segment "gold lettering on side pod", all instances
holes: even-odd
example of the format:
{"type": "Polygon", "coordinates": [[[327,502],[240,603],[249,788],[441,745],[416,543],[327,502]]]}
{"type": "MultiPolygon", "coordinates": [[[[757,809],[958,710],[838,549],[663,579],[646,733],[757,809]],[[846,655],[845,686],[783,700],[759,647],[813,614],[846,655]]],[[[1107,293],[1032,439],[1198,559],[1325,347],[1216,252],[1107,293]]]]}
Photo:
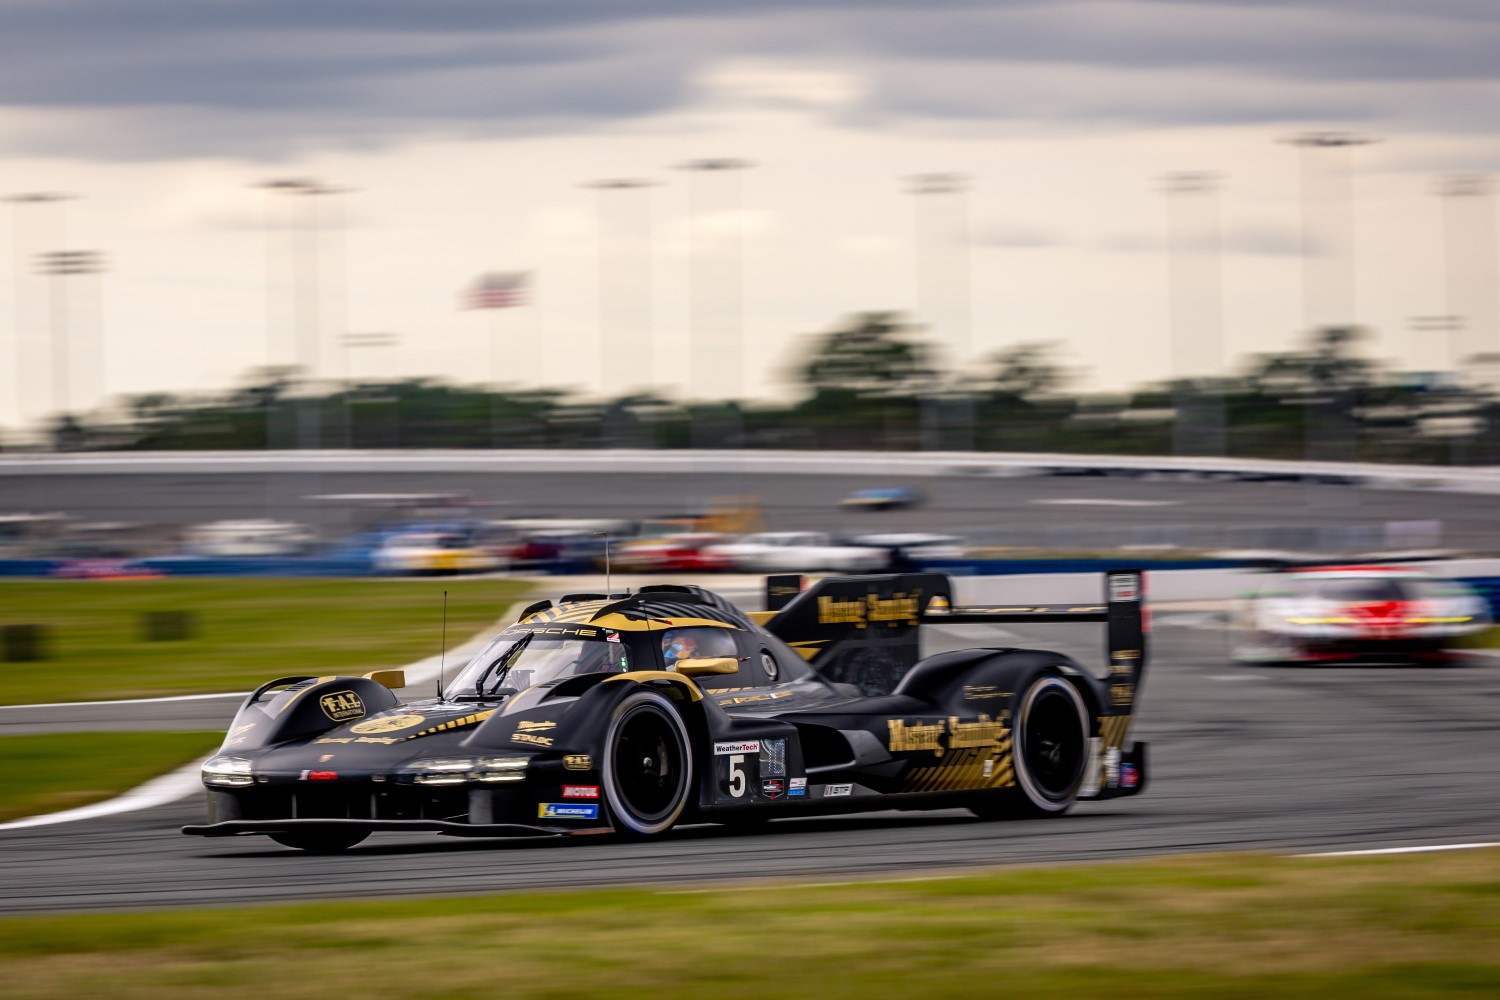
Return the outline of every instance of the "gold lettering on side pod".
{"type": "Polygon", "coordinates": [[[860,628],[865,628],[864,602],[860,600],[837,600],[828,596],[818,597],[819,624],[854,624],[860,628]]]}
{"type": "Polygon", "coordinates": [[[941,757],[945,749],[941,741],[946,729],[946,724],[942,721],[932,724],[916,724],[908,725],[902,720],[888,720],[889,732],[888,746],[892,752],[913,751],[931,751],[937,756],[941,757]]]}
{"type": "Polygon", "coordinates": [[[872,594],[867,596],[868,620],[872,622],[895,622],[904,621],[911,625],[917,625],[920,619],[920,592],[911,597],[899,592],[886,600],[872,594]]]}
{"type": "Polygon", "coordinates": [[[977,722],[961,722],[955,717],[950,717],[949,722],[951,729],[948,745],[950,749],[978,748],[983,747],[999,747],[1007,739],[1009,732],[1003,722],[990,720],[987,715],[981,714],[977,722]]]}

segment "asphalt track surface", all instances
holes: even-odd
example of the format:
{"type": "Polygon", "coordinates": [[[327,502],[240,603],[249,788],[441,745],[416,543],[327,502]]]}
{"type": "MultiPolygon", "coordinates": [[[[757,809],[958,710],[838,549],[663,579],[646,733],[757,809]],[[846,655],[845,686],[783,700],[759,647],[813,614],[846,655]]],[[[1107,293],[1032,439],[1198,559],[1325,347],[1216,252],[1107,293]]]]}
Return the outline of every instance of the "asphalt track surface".
{"type": "MultiPolygon", "coordinates": [[[[180,836],[177,827],[200,819],[200,805],[192,799],[141,812],[70,824],[0,833],[0,910],[11,912],[268,902],[321,898],[367,898],[646,883],[670,891],[705,889],[729,880],[791,878],[821,882],[863,877],[897,878],[982,865],[1106,860],[1174,853],[1253,850],[1304,852],[1500,840],[1500,796],[1495,793],[1495,765],[1500,759],[1500,664],[1490,660],[1453,668],[1271,668],[1230,665],[1223,631],[1209,614],[1163,612],[1155,639],[1155,661],[1145,685],[1134,736],[1152,741],[1151,787],[1141,796],[1079,806],[1063,819],[989,824],[955,811],[777,821],[752,834],[711,826],[685,827],[650,843],[591,836],[574,840],[457,840],[428,835],[379,834],[342,856],[314,856],[284,849],[263,838],[204,840],[180,836]]],[[[1099,636],[1092,626],[1054,626],[1025,631],[1013,639],[979,627],[930,629],[929,650],[984,644],[1046,645],[1099,664],[1099,636]]],[[[235,702],[176,702],[174,723],[197,728],[226,720],[235,702]]]]}
{"type": "Polygon", "coordinates": [[[1152,544],[1155,529],[1197,530],[1202,536],[1179,541],[1211,547],[1275,547],[1274,530],[1302,526],[1378,526],[1391,521],[1442,520],[1445,546],[1477,550],[1500,549],[1500,519],[1494,518],[1494,496],[1412,489],[1378,489],[1335,485],[1035,476],[944,476],[911,478],[858,474],[695,474],[605,471],[516,473],[406,472],[12,475],[0,482],[0,511],[62,511],[87,521],[122,521],[164,526],[221,519],[266,517],[314,524],[327,540],[346,534],[378,514],[307,498],[322,494],[454,493],[486,502],[484,516],[652,518],[701,509],[719,497],[759,497],[767,528],[841,531],[950,531],[1011,545],[1152,544]],[[914,509],[885,512],[843,511],[837,502],[856,488],[911,484],[926,494],[926,503],[914,509]],[[1114,534],[1099,540],[1073,537],[1079,528],[1106,528],[1114,534]]]}

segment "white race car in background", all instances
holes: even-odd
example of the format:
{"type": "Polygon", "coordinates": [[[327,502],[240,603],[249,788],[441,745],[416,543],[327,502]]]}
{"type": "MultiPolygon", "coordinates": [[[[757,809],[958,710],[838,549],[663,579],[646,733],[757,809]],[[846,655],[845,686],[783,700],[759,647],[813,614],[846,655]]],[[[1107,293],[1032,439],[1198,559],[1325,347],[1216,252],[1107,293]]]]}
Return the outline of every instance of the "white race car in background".
{"type": "Polygon", "coordinates": [[[403,575],[428,575],[487,572],[504,568],[504,561],[492,552],[476,544],[474,540],[459,534],[436,532],[414,532],[392,535],[372,554],[376,572],[403,575]]]}
{"type": "Polygon", "coordinates": [[[874,546],[844,544],[836,541],[828,533],[813,531],[785,531],[750,534],[735,542],[713,546],[707,551],[723,559],[738,571],[769,574],[820,571],[847,573],[876,572],[885,569],[890,557],[886,549],[874,546]]]}
{"type": "Polygon", "coordinates": [[[1399,660],[1442,663],[1462,654],[1454,649],[1456,639],[1486,630],[1493,623],[1486,600],[1463,583],[1404,567],[1371,566],[1338,566],[1294,569],[1277,573],[1241,607],[1238,621],[1243,639],[1235,658],[1255,662],[1337,663],[1399,660]]]}

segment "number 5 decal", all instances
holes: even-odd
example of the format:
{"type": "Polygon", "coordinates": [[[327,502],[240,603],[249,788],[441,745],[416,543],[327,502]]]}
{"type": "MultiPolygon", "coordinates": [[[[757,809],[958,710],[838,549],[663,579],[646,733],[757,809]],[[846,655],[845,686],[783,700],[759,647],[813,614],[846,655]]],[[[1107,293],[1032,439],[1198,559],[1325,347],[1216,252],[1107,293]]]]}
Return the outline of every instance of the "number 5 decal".
{"type": "Polygon", "coordinates": [[[747,788],[747,777],[743,767],[745,755],[730,755],[729,760],[729,789],[732,797],[743,797],[747,788]]]}

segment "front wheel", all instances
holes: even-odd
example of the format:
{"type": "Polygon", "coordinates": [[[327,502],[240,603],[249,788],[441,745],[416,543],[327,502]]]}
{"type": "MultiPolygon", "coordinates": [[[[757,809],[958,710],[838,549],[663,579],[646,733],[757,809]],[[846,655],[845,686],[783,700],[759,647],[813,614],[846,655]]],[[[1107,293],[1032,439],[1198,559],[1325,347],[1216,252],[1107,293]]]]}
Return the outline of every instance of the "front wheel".
{"type": "Polygon", "coordinates": [[[685,810],[692,785],[692,764],[687,731],[677,711],[664,695],[644,688],[627,696],[615,709],[606,736],[602,779],[605,799],[619,831],[638,837],[656,836],[669,830],[685,810]]]}
{"type": "Polygon", "coordinates": [[[1023,691],[1014,714],[1012,749],[1016,788],[1009,794],[969,806],[982,819],[1027,818],[1061,815],[1073,806],[1084,779],[1087,766],[1090,725],[1088,710],[1077,688],[1063,677],[1048,673],[1034,677],[1023,691]]]}
{"type": "Polygon", "coordinates": [[[270,834],[271,839],[277,843],[290,848],[316,853],[337,853],[348,849],[367,839],[368,831],[353,829],[319,829],[278,832],[270,834]]]}

